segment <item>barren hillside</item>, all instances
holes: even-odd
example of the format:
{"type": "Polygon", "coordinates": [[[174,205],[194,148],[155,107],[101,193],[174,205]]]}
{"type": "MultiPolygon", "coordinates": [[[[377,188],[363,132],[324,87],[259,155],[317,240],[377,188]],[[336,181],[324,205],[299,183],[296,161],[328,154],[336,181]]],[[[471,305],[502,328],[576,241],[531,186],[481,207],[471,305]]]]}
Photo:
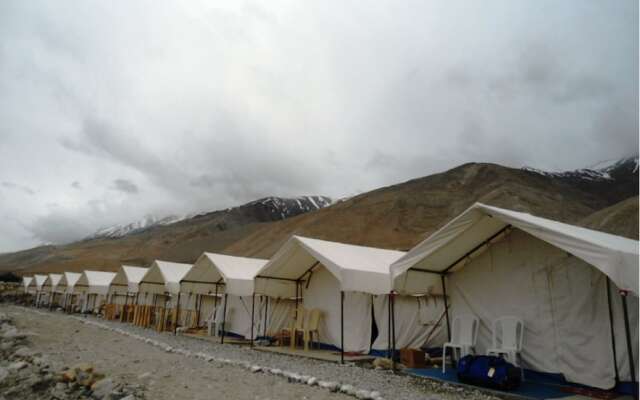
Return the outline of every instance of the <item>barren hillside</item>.
{"type": "Polygon", "coordinates": [[[314,211],[303,210],[283,217],[277,212],[263,209],[265,205],[259,202],[197,216],[171,224],[153,227],[114,238],[104,237],[86,240],[62,246],[47,246],[0,256],[0,270],[14,270],[22,272],[98,269],[114,270],[122,263],[146,265],[156,258],[181,262],[193,262],[203,251],[222,252],[244,256],[270,257],[292,233],[342,242],[398,249],[408,249],[476,201],[516,210],[524,211],[570,223],[582,223],[588,226],[637,238],[638,216],[637,200],[638,192],[637,158],[622,161],[603,173],[586,170],[550,174],[539,171],[509,168],[493,164],[466,164],[445,172],[375,190],[314,211]]]}

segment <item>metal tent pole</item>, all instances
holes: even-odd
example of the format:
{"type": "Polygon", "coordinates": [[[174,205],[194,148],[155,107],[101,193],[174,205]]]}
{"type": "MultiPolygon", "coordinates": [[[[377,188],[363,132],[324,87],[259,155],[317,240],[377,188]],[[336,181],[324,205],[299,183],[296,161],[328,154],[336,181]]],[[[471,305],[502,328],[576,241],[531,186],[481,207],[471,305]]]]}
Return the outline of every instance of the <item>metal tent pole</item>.
{"type": "Polygon", "coordinates": [[[342,290],[340,293],[340,309],[341,315],[340,313],[341,321],[341,364],[344,364],[344,293],[342,290]]]}
{"type": "Polygon", "coordinates": [[[253,293],[252,296],[252,300],[251,319],[251,329],[250,333],[251,337],[250,347],[253,348],[254,344],[254,328],[255,308],[255,293],[253,293]]]}
{"type": "Polygon", "coordinates": [[[614,322],[612,308],[610,288],[610,279],[607,275],[606,280],[606,291],[608,306],[609,318],[611,339],[613,359],[615,375],[615,380],[616,384],[619,383],[619,375],[616,350],[616,345],[614,327],[614,322]]]}
{"type": "Polygon", "coordinates": [[[223,314],[222,328],[221,339],[221,344],[223,344],[224,343],[226,323],[226,317],[227,305],[228,295],[225,291],[224,299],[223,314]]]}
{"type": "Polygon", "coordinates": [[[626,334],[627,350],[629,361],[629,365],[631,376],[631,381],[633,384],[634,398],[638,399],[638,394],[636,390],[635,360],[633,355],[632,340],[630,330],[627,302],[627,297],[630,291],[624,290],[620,290],[620,294],[622,299],[622,303],[624,315],[625,332],[626,334]]]}
{"type": "Polygon", "coordinates": [[[181,293],[179,292],[177,297],[176,312],[176,317],[174,323],[174,335],[178,334],[177,333],[177,327],[179,322],[180,312],[180,303],[181,293]]]}
{"type": "MultiPolygon", "coordinates": [[[[450,322],[448,306],[448,302],[446,288],[445,279],[445,275],[441,275],[441,282],[442,286],[444,303],[445,309],[446,320],[447,332],[448,341],[451,341],[451,335],[450,322]]],[[[443,354],[443,358],[447,355],[443,354]]]]}
{"type": "Polygon", "coordinates": [[[395,371],[395,364],[396,348],[396,344],[395,321],[395,294],[391,292],[391,320],[392,342],[392,371],[395,371]]]}
{"type": "Polygon", "coordinates": [[[265,312],[264,321],[263,334],[263,338],[265,338],[265,340],[267,336],[267,332],[268,314],[269,298],[268,296],[264,296],[265,302],[265,312]]]}
{"type": "Polygon", "coordinates": [[[391,351],[391,298],[390,300],[391,294],[387,294],[387,328],[388,333],[387,338],[387,355],[390,360],[392,358],[391,351]]]}

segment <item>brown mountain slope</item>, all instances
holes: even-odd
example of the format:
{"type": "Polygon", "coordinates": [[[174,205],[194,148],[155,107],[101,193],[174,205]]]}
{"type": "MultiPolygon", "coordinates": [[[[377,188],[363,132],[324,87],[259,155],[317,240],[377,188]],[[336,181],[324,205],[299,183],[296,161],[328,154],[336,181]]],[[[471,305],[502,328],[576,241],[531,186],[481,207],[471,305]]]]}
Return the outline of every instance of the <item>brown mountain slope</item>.
{"type": "Polygon", "coordinates": [[[628,199],[596,212],[580,221],[578,225],[592,229],[614,234],[638,240],[639,238],[639,197],[635,196],[628,199]]]}
{"type": "Polygon", "coordinates": [[[329,202],[328,198],[306,196],[295,199],[287,199],[271,197],[254,201],[241,206],[202,214],[168,225],[155,226],[132,233],[122,237],[101,237],[59,246],[44,246],[14,253],[0,255],[0,271],[17,271],[24,273],[39,271],[47,272],[80,271],[87,269],[104,270],[115,270],[123,263],[134,265],[147,265],[155,259],[163,259],[181,262],[191,262],[204,251],[219,251],[253,231],[258,223],[285,218],[303,213],[329,202]]]}
{"type": "Polygon", "coordinates": [[[638,195],[637,170],[635,185],[617,186],[615,182],[595,182],[591,185],[583,180],[538,174],[534,172],[508,168],[492,164],[466,164],[449,171],[370,192],[318,211],[260,227],[251,234],[228,247],[225,251],[231,254],[261,257],[270,257],[291,234],[296,234],[350,243],[397,249],[408,249],[475,202],[481,202],[501,207],[523,211],[565,222],[574,223],[600,209],[629,196],[638,195]],[[615,190],[606,190],[606,185],[615,186],[615,190]]]}
{"type": "Polygon", "coordinates": [[[466,164],[445,172],[368,192],[319,210],[276,221],[256,218],[252,209],[240,207],[221,211],[114,239],[98,239],[83,241],[63,246],[48,246],[0,256],[0,270],[19,270],[23,272],[96,269],[114,270],[122,263],[146,265],[156,258],[181,262],[193,262],[203,251],[222,252],[230,254],[269,258],[292,233],[342,242],[398,249],[408,249],[476,201],[516,210],[520,210],[574,224],[592,214],[629,197],[638,195],[637,169],[627,167],[624,179],[587,180],[575,175],[553,175],[503,167],[495,164],[466,164]]]}

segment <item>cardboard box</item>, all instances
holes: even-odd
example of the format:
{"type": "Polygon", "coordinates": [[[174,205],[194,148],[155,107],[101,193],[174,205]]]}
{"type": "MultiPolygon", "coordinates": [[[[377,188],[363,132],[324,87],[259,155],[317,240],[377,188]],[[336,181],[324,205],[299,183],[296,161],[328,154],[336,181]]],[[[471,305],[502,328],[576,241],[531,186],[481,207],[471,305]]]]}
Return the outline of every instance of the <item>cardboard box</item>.
{"type": "Polygon", "coordinates": [[[415,349],[405,348],[400,350],[400,360],[402,364],[409,368],[425,368],[426,366],[425,355],[424,351],[419,350],[415,349]]]}

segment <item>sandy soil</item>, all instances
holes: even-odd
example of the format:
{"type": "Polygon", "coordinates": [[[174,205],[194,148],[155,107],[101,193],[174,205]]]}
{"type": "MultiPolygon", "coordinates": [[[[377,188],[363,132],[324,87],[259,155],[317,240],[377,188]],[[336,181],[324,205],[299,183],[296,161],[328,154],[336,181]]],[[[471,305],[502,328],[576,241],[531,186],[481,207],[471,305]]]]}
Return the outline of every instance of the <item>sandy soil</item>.
{"type": "Polygon", "coordinates": [[[18,329],[35,333],[31,338],[34,349],[47,355],[58,370],[80,362],[88,362],[93,364],[108,376],[131,382],[138,382],[145,385],[147,389],[146,394],[148,399],[209,399],[214,398],[243,399],[352,399],[346,395],[334,393],[315,387],[289,383],[285,380],[268,374],[252,373],[240,367],[210,363],[198,359],[188,358],[178,354],[166,353],[160,349],[128,337],[85,324],[61,314],[38,314],[15,307],[0,304],[0,311],[8,312],[14,317],[18,329]],[[151,373],[151,377],[140,377],[146,373],[151,373]]]}

